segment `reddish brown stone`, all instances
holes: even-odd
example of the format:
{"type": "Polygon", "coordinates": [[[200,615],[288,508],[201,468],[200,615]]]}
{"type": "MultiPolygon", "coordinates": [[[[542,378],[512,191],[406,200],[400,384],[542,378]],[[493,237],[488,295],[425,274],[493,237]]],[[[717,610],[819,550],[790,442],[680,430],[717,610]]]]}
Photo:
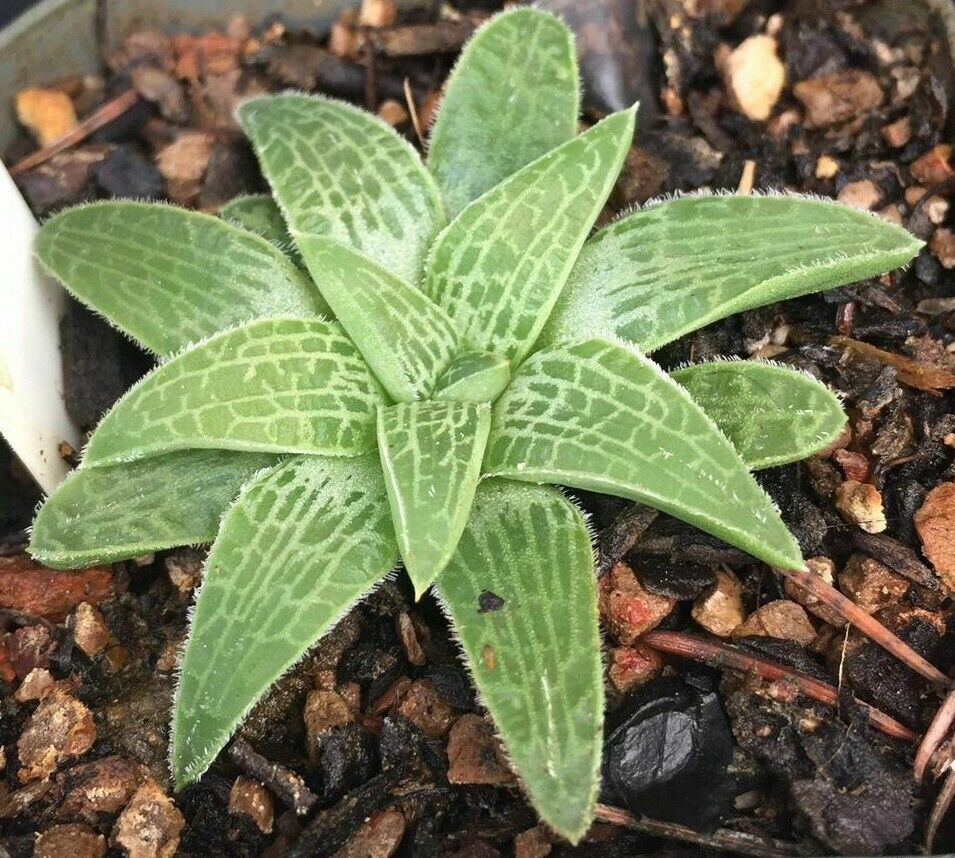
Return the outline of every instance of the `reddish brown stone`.
{"type": "Polygon", "coordinates": [[[176,854],[181,832],[185,825],[184,818],[170,799],[154,781],[148,779],[135,793],[115,823],[111,836],[111,843],[123,849],[128,858],[169,858],[176,854]]]}
{"type": "Polygon", "coordinates": [[[553,848],[550,837],[543,825],[539,825],[515,835],[514,841],[514,858],[547,858],[551,853],[553,848]]]}
{"type": "Polygon", "coordinates": [[[442,699],[432,684],[427,679],[414,681],[397,707],[398,714],[415,724],[428,738],[439,738],[447,732],[455,718],[454,710],[442,699]]]}
{"type": "Polygon", "coordinates": [[[105,649],[111,638],[110,631],[106,624],[101,612],[87,602],[83,602],[77,607],[74,617],[74,623],[73,634],[76,645],[84,654],[91,658],[96,656],[105,649]]]}
{"type": "Polygon", "coordinates": [[[201,75],[205,77],[223,75],[237,70],[241,45],[239,41],[225,33],[212,31],[200,35],[180,34],[174,37],[172,42],[176,57],[175,73],[178,78],[193,80],[201,75]]]}
{"type": "Polygon", "coordinates": [[[354,714],[346,701],[335,690],[316,689],[309,692],[305,702],[304,715],[307,747],[310,755],[314,756],[322,736],[331,729],[351,723],[354,719],[354,714]]]}
{"type": "Polygon", "coordinates": [[[919,510],[915,513],[914,522],[922,544],[923,552],[938,573],[947,592],[955,592],[955,482],[944,482],[930,491],[919,510]]]}
{"type": "Polygon", "coordinates": [[[196,586],[200,582],[204,554],[196,549],[183,548],[167,556],[164,561],[167,574],[171,582],[183,596],[187,596],[196,586]]]}
{"type": "Polygon", "coordinates": [[[955,268],[955,232],[946,228],[939,228],[934,234],[930,243],[930,249],[944,268],[949,269],[955,268]]]}
{"type": "Polygon", "coordinates": [[[447,751],[449,764],[448,781],[454,784],[480,784],[500,786],[514,785],[514,777],[501,752],[498,741],[489,722],[475,714],[465,714],[456,721],[450,731],[447,751]]]}
{"type": "Polygon", "coordinates": [[[907,115],[898,120],[883,127],[882,132],[883,138],[890,147],[895,148],[900,148],[906,145],[912,137],[911,120],[907,115]]]}
{"type": "Polygon", "coordinates": [[[168,193],[171,200],[183,205],[191,203],[198,193],[214,147],[215,141],[213,135],[200,131],[188,131],[183,133],[174,141],[160,151],[157,158],[157,167],[167,182],[168,193]]]}
{"type": "Polygon", "coordinates": [[[106,839],[88,826],[79,822],[52,826],[38,836],[34,847],[33,858],[102,858],[106,851],[106,839]]]}
{"type": "Polygon", "coordinates": [[[23,703],[39,700],[43,695],[53,684],[53,679],[49,671],[43,668],[34,668],[25,678],[14,694],[14,699],[18,702],[23,703]]]}
{"type": "Polygon", "coordinates": [[[868,613],[872,614],[884,606],[898,602],[910,589],[910,582],[873,558],[857,553],[850,557],[845,569],[838,576],[839,587],[843,593],[868,613]]]}
{"type": "Polygon", "coordinates": [[[793,86],[793,93],[805,108],[807,127],[815,128],[840,124],[856,118],[878,106],[882,102],[883,94],[876,78],[868,72],[856,70],[849,70],[802,81],[793,86]]]}
{"type": "Polygon", "coordinates": [[[104,567],[93,567],[80,571],[59,571],[43,567],[22,555],[9,558],[0,558],[0,607],[12,609],[53,621],[61,621],[83,601],[95,605],[112,598],[116,591],[111,569],[104,567]]]}
{"type": "Polygon", "coordinates": [[[835,499],[836,508],[845,520],[856,525],[866,533],[882,533],[887,526],[881,494],[873,485],[852,480],[847,480],[836,488],[835,499]]]}
{"type": "Polygon", "coordinates": [[[837,200],[845,205],[865,211],[872,210],[881,201],[881,192],[874,182],[868,179],[862,179],[854,182],[848,182],[840,191],[837,200]]]}
{"type": "Polygon", "coordinates": [[[638,643],[632,646],[613,647],[610,652],[610,663],[608,669],[608,679],[620,693],[627,693],[660,675],[663,668],[663,660],[659,653],[651,648],[638,643]]]}
{"type": "Polygon", "coordinates": [[[377,28],[391,26],[397,20],[397,7],[394,0],[362,0],[358,19],[360,25],[377,28]]]}
{"type": "Polygon", "coordinates": [[[810,644],[815,637],[815,630],[802,606],[788,600],[776,600],[763,605],[749,616],[733,633],[734,638],[752,635],[767,636],[796,642],[803,646],[810,644]]]}
{"type": "Polygon", "coordinates": [[[18,120],[27,128],[41,146],[47,146],[61,138],[77,125],[77,117],[72,100],[66,93],[53,89],[43,89],[36,88],[19,91],[16,96],[15,105],[18,120]]]}
{"type": "Polygon", "coordinates": [[[18,628],[8,635],[5,642],[9,660],[17,676],[22,679],[37,668],[45,668],[49,666],[49,658],[56,647],[49,630],[44,625],[31,625],[18,628]]]}
{"type": "Polygon", "coordinates": [[[415,666],[423,666],[426,662],[426,657],[418,639],[413,621],[407,612],[401,612],[397,619],[397,629],[401,643],[408,661],[415,666]]]}
{"type": "Polygon", "coordinates": [[[377,811],[367,818],[341,849],[334,853],[333,858],[390,858],[397,850],[404,835],[406,823],[403,813],[394,808],[377,811]]]}
{"type": "Polygon", "coordinates": [[[231,815],[247,815],[262,833],[269,834],[273,831],[274,811],[271,794],[261,783],[251,778],[239,775],[234,782],[230,791],[228,810],[231,815]]]}
{"type": "Polygon", "coordinates": [[[723,78],[727,94],[731,105],[750,119],[763,122],[769,118],[782,92],[786,79],[785,66],[779,57],[776,39],[769,35],[759,34],[749,37],[732,50],[717,51],[716,64],[723,78]]]}
{"type": "Polygon", "coordinates": [[[621,644],[631,644],[643,634],[655,627],[672,611],[675,604],[674,599],[651,593],[644,589],[631,569],[625,563],[619,562],[599,580],[599,604],[601,617],[614,638],[621,644]]]}
{"type": "Polygon", "coordinates": [[[398,101],[394,99],[385,99],[379,106],[377,112],[378,116],[389,125],[393,127],[397,127],[409,119],[409,115],[407,109],[398,101]]]}
{"type": "Polygon", "coordinates": [[[139,764],[116,756],[110,756],[72,767],[65,772],[64,779],[65,796],[59,811],[65,816],[79,816],[92,821],[96,820],[98,814],[111,814],[119,812],[129,801],[146,776],[146,768],[139,764]]]}
{"type": "Polygon", "coordinates": [[[727,570],[717,570],[716,581],[695,600],[691,613],[693,619],[706,630],[720,637],[727,637],[744,621],[745,615],[742,599],[742,586],[738,578],[727,570]]]}
{"type": "Polygon", "coordinates": [[[858,482],[864,482],[870,477],[870,468],[868,460],[863,454],[845,449],[840,449],[833,452],[832,457],[842,470],[847,480],[854,480],[858,482]]]}
{"type": "Polygon", "coordinates": [[[952,146],[945,144],[940,144],[922,155],[911,164],[910,169],[913,177],[922,185],[931,186],[942,182],[955,175],[951,164],[952,152],[952,146]]]}
{"type": "Polygon", "coordinates": [[[17,677],[17,673],[10,660],[9,653],[6,640],[0,638],[0,681],[7,683],[12,683],[17,677]]]}
{"type": "Polygon", "coordinates": [[[17,742],[18,756],[22,767],[17,774],[21,782],[46,778],[54,772],[64,759],[84,754],[92,747],[96,734],[91,713],[84,704],[77,700],[64,690],[56,688],[49,692],[40,703],[17,742]]]}

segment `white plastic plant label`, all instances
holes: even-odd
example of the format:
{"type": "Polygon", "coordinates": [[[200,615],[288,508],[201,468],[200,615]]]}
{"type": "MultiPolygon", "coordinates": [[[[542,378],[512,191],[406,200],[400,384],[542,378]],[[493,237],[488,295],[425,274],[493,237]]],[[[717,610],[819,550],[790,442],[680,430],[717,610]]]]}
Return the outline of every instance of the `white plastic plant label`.
{"type": "Polygon", "coordinates": [[[0,167],[0,256],[4,261],[5,275],[0,280],[0,432],[45,492],[52,492],[70,469],[60,456],[59,445],[65,441],[75,448],[79,447],[79,433],[66,413],[63,396],[63,381],[59,341],[59,324],[66,296],[63,290],[40,271],[33,258],[32,243],[38,228],[32,214],[6,170],[0,167]]]}

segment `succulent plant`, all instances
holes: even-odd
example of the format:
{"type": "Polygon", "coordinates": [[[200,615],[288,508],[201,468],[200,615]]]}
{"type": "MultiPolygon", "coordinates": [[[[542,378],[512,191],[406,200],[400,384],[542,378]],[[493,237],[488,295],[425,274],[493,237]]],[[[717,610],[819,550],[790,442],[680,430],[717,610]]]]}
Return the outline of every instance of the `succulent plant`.
{"type": "Polygon", "coordinates": [[[254,147],[273,195],[240,198],[218,218],[159,204],[100,202],[63,211],[43,226],[36,248],[39,261],[77,297],[158,357],[159,365],[109,410],[90,438],[81,466],[42,506],[31,536],[34,556],[55,567],[110,561],[186,544],[211,544],[184,654],[174,710],[171,763],[179,787],[202,775],[256,700],[401,560],[418,596],[430,588],[444,607],[476,685],[533,806],[554,830],[576,841],[591,821],[598,788],[603,702],[594,556],[585,515],[556,485],[627,497],[676,516],[781,569],[803,567],[799,548],[750,470],[800,459],[831,441],[845,422],[838,400],[821,383],[783,366],[749,361],[709,362],[666,374],[644,354],[728,314],[884,273],[912,259],[920,243],[897,226],[830,202],[789,196],[690,196],[647,205],[590,234],[620,172],[634,133],[635,109],[616,113],[578,134],[579,87],[572,36],[556,17],[524,7],[495,17],[473,37],[452,74],[431,134],[427,161],[378,118],[334,100],[294,93],[253,98],[236,115],[254,147]],[[495,593],[495,610],[481,609],[484,591],[495,593]]]}

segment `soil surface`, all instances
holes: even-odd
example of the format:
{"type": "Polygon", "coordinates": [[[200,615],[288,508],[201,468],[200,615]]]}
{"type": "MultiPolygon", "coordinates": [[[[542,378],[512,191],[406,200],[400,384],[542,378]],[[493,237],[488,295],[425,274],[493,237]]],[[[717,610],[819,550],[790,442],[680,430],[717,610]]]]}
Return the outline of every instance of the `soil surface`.
{"type": "MultiPolygon", "coordinates": [[[[896,735],[923,732],[942,699],[927,683],[764,565],[672,518],[614,498],[583,496],[598,531],[609,706],[601,819],[575,849],[548,834],[519,794],[434,601],[414,603],[404,578],[385,585],[271,690],[201,782],[174,796],[166,770],[168,712],[176,659],[203,553],[184,549],[73,574],[34,569],[24,553],[26,530],[39,495],[5,447],[0,463],[0,856],[196,855],[497,856],[680,854],[904,854],[923,850],[945,745],[920,788],[911,778],[915,744],[870,726],[863,700],[894,719],[896,735]],[[724,644],[783,669],[774,681],[667,653],[687,635],[724,644]],[[836,707],[811,700],[797,680],[806,675],[838,688],[836,707]]],[[[955,660],[950,594],[955,586],[955,250],[951,113],[953,69],[941,23],[914,1],[652,0],[646,20],[628,19],[633,2],[544,3],[563,12],[581,35],[588,121],[641,98],[640,130],[606,215],[663,194],[701,189],[794,190],[838,198],[906,226],[927,244],[909,269],[816,296],[766,307],[708,327],[656,354],[665,367],[721,355],[775,359],[820,377],[843,395],[850,427],[825,455],[758,475],[798,539],[811,567],[948,674],[955,660]]],[[[212,212],[235,195],[265,188],[251,152],[230,117],[237,98],[290,87],[330,93],[375,110],[418,146],[459,46],[496,4],[442,6],[440,17],[396,16],[389,2],[365,0],[361,19],[345,16],[327,37],[234,19],[217,32],[172,38],[141,31],[104,57],[100,76],[34,83],[40,89],[16,95],[25,133],[3,157],[38,217],[83,200],[115,196],[165,200],[212,212]],[[78,123],[98,127],[78,143],[30,168],[27,158],[78,123]]],[[[88,429],[150,361],[84,309],[73,305],[63,325],[69,410],[88,429]]],[[[934,850],[955,849],[952,825],[941,824],[934,850]]]]}

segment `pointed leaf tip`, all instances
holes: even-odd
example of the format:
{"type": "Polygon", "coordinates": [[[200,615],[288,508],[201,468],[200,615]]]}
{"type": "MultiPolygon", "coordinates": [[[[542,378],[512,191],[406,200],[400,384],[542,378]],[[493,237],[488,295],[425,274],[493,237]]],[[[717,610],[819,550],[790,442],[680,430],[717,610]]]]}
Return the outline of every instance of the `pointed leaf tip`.
{"type": "Polygon", "coordinates": [[[257,97],[241,104],[237,112],[238,121],[253,143],[265,174],[293,234],[321,234],[361,252],[404,280],[415,283],[431,240],[446,222],[438,188],[414,149],[381,119],[347,103],[319,96],[290,93],[257,97]]]}
{"type": "Polygon", "coordinates": [[[207,769],[251,707],[294,662],[339,620],[346,610],[393,568],[397,555],[380,468],[373,455],[347,459],[331,459],[315,456],[297,456],[261,475],[247,487],[227,514],[208,557],[191,624],[174,705],[170,766],[178,789],[192,782],[207,769]]]}
{"type": "Polygon", "coordinates": [[[257,472],[278,462],[273,455],[212,450],[186,450],[135,462],[97,468],[81,468],[71,474],[40,507],[30,535],[30,554],[52,568],[78,568],[86,565],[113,562],[184,545],[212,543],[222,517],[241,489],[257,472]]]}
{"type": "Polygon", "coordinates": [[[753,470],[776,466],[806,458],[829,444],[839,435],[847,420],[839,400],[825,385],[805,374],[781,365],[752,361],[720,361],[694,365],[671,372],[671,377],[687,390],[693,399],[714,421],[731,442],[742,459],[753,470]]]}
{"type": "Polygon", "coordinates": [[[394,525],[403,562],[414,586],[417,598],[421,596],[449,562],[466,523],[480,475],[480,468],[490,425],[490,407],[486,404],[431,401],[399,404],[380,410],[378,418],[378,444],[394,525]]]}
{"type": "Polygon", "coordinates": [[[630,110],[609,116],[579,136],[556,148],[518,171],[467,206],[437,238],[427,264],[425,292],[450,315],[458,331],[462,348],[502,355],[517,366],[533,346],[561,290],[576,257],[615,182],[632,139],[635,116],[630,110]]]}
{"type": "Polygon", "coordinates": [[[220,449],[251,452],[308,453],[348,456],[374,450],[374,431],[377,407],[385,401],[385,393],[354,345],[336,323],[315,319],[268,319],[229,330],[177,356],[148,375],[117,402],[93,432],[81,467],[119,463],[188,448],[220,449]]]}
{"type": "Polygon", "coordinates": [[[450,614],[472,676],[535,810],[546,824],[574,843],[581,838],[592,821],[597,792],[604,704],[593,555],[588,529],[579,511],[557,489],[490,479],[479,486],[470,520],[452,561],[437,582],[438,595],[450,614]],[[479,612],[479,600],[483,590],[493,591],[504,603],[496,610],[479,612]]]}
{"type": "Polygon", "coordinates": [[[454,217],[468,204],[543,154],[575,137],[579,112],[580,88],[573,35],[561,21],[549,12],[525,6],[500,13],[481,26],[465,47],[448,81],[430,137],[428,151],[428,166],[441,189],[449,216],[454,217]]]}
{"type": "Polygon", "coordinates": [[[305,262],[335,314],[377,377],[393,399],[400,402],[422,399],[431,392],[438,378],[450,361],[457,340],[453,324],[444,311],[413,285],[387,270],[362,253],[325,236],[294,233],[305,262]]]}
{"type": "Polygon", "coordinates": [[[584,246],[540,338],[538,346],[581,340],[593,336],[621,336],[649,352],[708,323],[747,309],[832,288],[885,273],[909,262],[922,244],[907,231],[883,219],[830,201],[789,195],[713,195],[684,197],[649,205],[599,230],[584,246]]]}
{"type": "Polygon", "coordinates": [[[316,317],[328,311],[313,283],[278,249],[261,236],[208,215],[164,204],[121,201],[102,201],[65,210],[44,223],[36,239],[35,252],[42,266],[64,284],[68,291],[148,349],[167,359],[185,347],[233,326],[259,318],[279,316],[316,317]]]}
{"type": "Polygon", "coordinates": [[[675,516],[771,564],[794,569],[804,564],[799,549],[768,496],[760,488],[733,447],[684,389],[630,345],[595,338],[581,343],[557,346],[537,352],[520,367],[509,387],[495,404],[484,467],[485,473],[530,482],[548,482],[635,499],[675,516]]]}

